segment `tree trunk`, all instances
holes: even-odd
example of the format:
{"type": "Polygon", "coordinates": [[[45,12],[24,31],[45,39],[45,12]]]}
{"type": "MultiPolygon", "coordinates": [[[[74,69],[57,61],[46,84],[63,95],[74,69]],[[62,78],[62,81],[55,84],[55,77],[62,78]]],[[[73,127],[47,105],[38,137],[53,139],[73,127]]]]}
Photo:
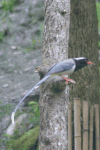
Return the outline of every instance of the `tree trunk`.
{"type": "MultiPolygon", "coordinates": [[[[40,99],[39,103],[40,107],[40,128],[39,145],[39,149],[42,150],[67,150],[68,145],[67,132],[67,119],[68,103],[68,99],[69,87],[65,85],[65,81],[60,77],[54,76],[55,77],[50,77],[46,82],[42,84],[41,89],[40,99]]],[[[64,60],[68,58],[68,46],[69,32],[70,12],[70,0],[64,0],[66,1],[61,0],[57,1],[47,0],[45,0],[45,22],[44,26],[43,45],[43,59],[42,64],[46,69],[49,68],[56,63],[64,60]]]]}
{"type": "Polygon", "coordinates": [[[71,0],[71,7],[70,24],[70,28],[69,35],[70,33],[69,42],[69,50],[68,55],[69,53],[69,57],[78,57],[82,56],[86,57],[91,61],[95,63],[95,65],[93,66],[88,65],[88,66],[76,72],[72,75],[71,76],[76,82],[76,84],[75,85],[71,85],[70,96],[70,100],[74,99],[72,98],[74,97],[78,97],[84,100],[86,100],[92,103],[99,103],[100,105],[99,94],[99,76],[98,49],[98,33],[97,20],[97,16],[95,0],[71,0]]]}

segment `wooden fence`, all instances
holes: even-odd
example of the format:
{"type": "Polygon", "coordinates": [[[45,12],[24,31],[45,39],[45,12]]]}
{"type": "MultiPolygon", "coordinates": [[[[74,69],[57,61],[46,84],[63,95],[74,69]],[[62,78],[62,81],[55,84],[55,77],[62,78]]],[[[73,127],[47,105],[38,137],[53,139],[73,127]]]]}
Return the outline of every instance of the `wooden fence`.
{"type": "Polygon", "coordinates": [[[80,99],[76,98],[74,100],[74,104],[73,106],[71,102],[69,102],[68,106],[68,150],[100,150],[100,122],[99,120],[100,118],[99,114],[100,108],[98,104],[93,105],[89,105],[87,101],[85,101],[81,102],[80,99]]]}

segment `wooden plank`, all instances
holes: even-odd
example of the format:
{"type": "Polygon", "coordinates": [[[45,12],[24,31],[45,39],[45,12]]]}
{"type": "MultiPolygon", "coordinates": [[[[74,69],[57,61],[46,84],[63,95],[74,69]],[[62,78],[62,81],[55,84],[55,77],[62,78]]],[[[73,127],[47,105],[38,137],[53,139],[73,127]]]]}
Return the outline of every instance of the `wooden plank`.
{"type": "Polygon", "coordinates": [[[88,115],[89,108],[88,110],[89,105],[88,107],[88,102],[87,101],[83,101],[83,150],[88,150],[89,149],[88,146],[89,146],[88,141],[88,133],[89,131],[88,122],[89,116],[88,118],[89,113],[88,115]]]}
{"type": "Polygon", "coordinates": [[[89,141],[89,150],[93,150],[93,122],[94,110],[94,106],[92,104],[90,107],[90,128],[89,141]]]}
{"type": "Polygon", "coordinates": [[[68,150],[72,150],[72,103],[70,102],[68,102],[68,150]]]}
{"type": "Polygon", "coordinates": [[[100,146],[99,143],[100,139],[99,130],[99,105],[97,104],[94,105],[95,111],[95,140],[96,142],[95,146],[96,144],[95,150],[100,150],[100,146]]]}
{"type": "Polygon", "coordinates": [[[81,118],[80,104],[80,99],[78,98],[74,98],[74,131],[75,137],[74,135],[75,143],[75,150],[81,150],[81,121],[80,116],[81,118]]]}

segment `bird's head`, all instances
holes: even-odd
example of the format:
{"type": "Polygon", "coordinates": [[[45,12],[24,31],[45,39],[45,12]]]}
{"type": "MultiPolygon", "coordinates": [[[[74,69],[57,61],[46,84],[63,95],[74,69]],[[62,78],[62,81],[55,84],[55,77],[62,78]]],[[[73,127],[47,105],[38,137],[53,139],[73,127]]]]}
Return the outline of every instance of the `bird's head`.
{"type": "Polygon", "coordinates": [[[79,57],[77,58],[73,58],[75,62],[76,66],[75,71],[76,71],[88,65],[89,64],[94,64],[86,58],[84,57],[79,57]]]}

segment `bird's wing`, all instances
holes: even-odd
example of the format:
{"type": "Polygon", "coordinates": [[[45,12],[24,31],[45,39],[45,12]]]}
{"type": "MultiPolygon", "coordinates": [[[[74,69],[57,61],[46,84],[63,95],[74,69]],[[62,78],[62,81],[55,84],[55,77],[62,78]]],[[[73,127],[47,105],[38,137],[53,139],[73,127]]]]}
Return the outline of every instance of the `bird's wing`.
{"type": "Polygon", "coordinates": [[[17,110],[19,106],[24,100],[34,89],[38,88],[40,84],[41,84],[47,80],[47,77],[48,79],[50,75],[45,76],[43,79],[42,79],[30,90],[26,93],[26,94],[21,100],[15,108],[15,109],[11,116],[12,123],[14,124],[14,117],[17,110]]]}
{"type": "Polygon", "coordinates": [[[73,60],[71,59],[69,59],[60,63],[58,63],[51,68],[47,73],[45,76],[53,74],[67,71],[71,69],[75,64],[73,60]]]}

